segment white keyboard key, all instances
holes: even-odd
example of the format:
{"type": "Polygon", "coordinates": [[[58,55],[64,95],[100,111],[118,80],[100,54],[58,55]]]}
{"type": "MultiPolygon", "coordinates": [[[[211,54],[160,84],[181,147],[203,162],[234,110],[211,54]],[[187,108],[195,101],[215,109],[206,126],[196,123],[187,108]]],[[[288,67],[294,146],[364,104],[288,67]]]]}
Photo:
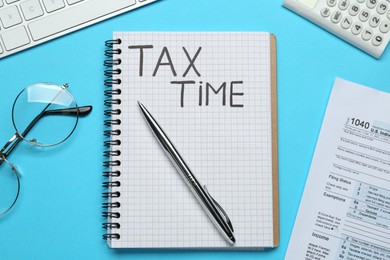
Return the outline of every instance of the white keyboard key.
{"type": "Polygon", "coordinates": [[[390,9],[387,14],[387,17],[390,21],[390,9]]]}
{"type": "Polygon", "coordinates": [[[20,0],[6,0],[6,3],[10,4],[16,2],[20,0]]]}
{"type": "Polygon", "coordinates": [[[5,47],[5,49],[8,51],[15,49],[28,44],[30,41],[25,28],[24,26],[21,26],[7,31],[1,34],[1,39],[2,37],[5,47]]]}
{"type": "Polygon", "coordinates": [[[382,33],[386,33],[389,32],[390,28],[390,21],[388,20],[384,20],[386,21],[383,21],[379,28],[382,33]]]}
{"type": "Polygon", "coordinates": [[[371,9],[372,9],[376,6],[377,2],[377,0],[367,0],[367,7],[371,9]]]}
{"type": "Polygon", "coordinates": [[[90,0],[76,5],[75,5],[60,12],[55,13],[52,15],[45,17],[41,19],[32,21],[28,26],[31,33],[33,39],[36,41],[56,34],[56,33],[64,31],[70,28],[73,28],[96,19],[96,17],[100,17],[100,16],[110,12],[114,12],[126,7],[136,4],[136,0],[120,0],[112,1],[109,7],[100,1],[96,0],[90,0]],[[67,18],[72,17],[72,20],[67,18]]]}
{"type": "Polygon", "coordinates": [[[367,28],[362,31],[362,35],[361,35],[363,40],[368,41],[370,38],[371,40],[372,34],[373,36],[373,31],[372,29],[368,27],[369,28],[367,28]]]}
{"type": "Polygon", "coordinates": [[[362,3],[366,0],[357,0],[357,2],[362,3]]]}
{"type": "Polygon", "coordinates": [[[18,24],[21,23],[22,23],[22,19],[20,15],[16,5],[14,5],[9,7],[1,9],[0,10],[0,19],[4,27],[4,28],[8,28],[18,24]]]}
{"type": "Polygon", "coordinates": [[[65,4],[63,0],[43,0],[43,3],[48,13],[53,12],[57,10],[61,9],[65,7],[65,4]]]}
{"type": "Polygon", "coordinates": [[[0,0],[0,7],[2,7],[4,5],[3,0],[0,0]]]}
{"type": "Polygon", "coordinates": [[[67,3],[70,5],[83,1],[84,0],[67,0],[67,3]]]}
{"type": "Polygon", "coordinates": [[[377,7],[377,11],[379,14],[383,14],[387,11],[389,7],[389,3],[384,1],[382,1],[377,7]]]}
{"type": "Polygon", "coordinates": [[[0,47],[0,54],[4,52],[3,51],[1,44],[0,47]]]}
{"type": "Polygon", "coordinates": [[[378,34],[377,35],[376,34],[372,40],[373,45],[378,46],[382,44],[383,40],[383,36],[378,34]]]}
{"type": "Polygon", "coordinates": [[[28,0],[21,3],[20,4],[21,9],[24,16],[27,21],[28,21],[43,15],[44,13],[42,8],[39,2],[39,0],[28,0]]]}

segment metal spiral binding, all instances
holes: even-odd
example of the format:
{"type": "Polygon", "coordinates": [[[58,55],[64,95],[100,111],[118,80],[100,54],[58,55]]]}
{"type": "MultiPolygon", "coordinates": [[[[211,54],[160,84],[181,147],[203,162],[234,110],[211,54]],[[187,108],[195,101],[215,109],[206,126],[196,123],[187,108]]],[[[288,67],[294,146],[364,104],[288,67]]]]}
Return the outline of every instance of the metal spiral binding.
{"type": "Polygon", "coordinates": [[[108,59],[104,61],[104,65],[107,69],[104,73],[106,79],[103,84],[108,88],[103,92],[107,99],[103,102],[106,108],[104,112],[106,118],[104,124],[107,129],[103,133],[107,140],[104,141],[105,150],[103,154],[107,160],[103,164],[106,169],[103,173],[103,176],[109,180],[102,182],[103,189],[109,189],[102,194],[102,197],[108,201],[103,203],[103,217],[106,218],[107,222],[103,223],[103,228],[107,230],[107,233],[103,235],[103,239],[106,240],[120,239],[120,234],[116,231],[120,228],[120,224],[115,222],[120,218],[120,213],[114,211],[120,208],[120,201],[114,201],[120,198],[120,191],[112,191],[112,188],[120,187],[121,184],[118,178],[122,174],[117,170],[113,170],[113,167],[117,167],[122,163],[114,158],[120,156],[121,152],[118,148],[121,143],[120,138],[121,132],[118,128],[121,124],[120,119],[114,118],[122,113],[120,109],[113,109],[112,106],[121,104],[121,101],[119,97],[121,94],[121,90],[117,86],[121,84],[121,80],[114,77],[121,74],[121,69],[114,69],[113,67],[121,64],[121,59],[113,59],[114,55],[122,53],[120,49],[115,47],[121,43],[121,39],[110,40],[105,42],[106,48],[105,55],[108,59]]]}

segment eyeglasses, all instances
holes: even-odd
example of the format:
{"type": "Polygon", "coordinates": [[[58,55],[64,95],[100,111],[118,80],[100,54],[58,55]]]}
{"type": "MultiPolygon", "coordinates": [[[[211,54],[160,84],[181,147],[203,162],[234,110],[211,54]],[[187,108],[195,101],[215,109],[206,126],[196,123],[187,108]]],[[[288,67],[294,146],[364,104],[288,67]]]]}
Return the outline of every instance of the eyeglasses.
{"type": "Polygon", "coordinates": [[[15,204],[19,196],[20,188],[20,173],[14,164],[10,163],[7,159],[18,143],[23,140],[34,146],[45,147],[61,144],[71,136],[77,125],[79,117],[88,115],[92,110],[92,106],[85,106],[79,107],[76,101],[72,95],[68,90],[68,84],[60,85],[52,83],[37,83],[27,87],[20,92],[13,103],[12,112],[12,121],[16,132],[0,151],[0,217],[8,212],[15,204]]]}

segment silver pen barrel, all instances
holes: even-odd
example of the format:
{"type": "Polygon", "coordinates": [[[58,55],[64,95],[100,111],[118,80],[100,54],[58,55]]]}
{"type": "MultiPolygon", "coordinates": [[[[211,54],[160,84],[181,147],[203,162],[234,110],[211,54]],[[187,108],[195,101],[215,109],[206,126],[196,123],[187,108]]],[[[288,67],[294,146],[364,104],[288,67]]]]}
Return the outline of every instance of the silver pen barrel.
{"type": "Polygon", "coordinates": [[[232,226],[226,214],[223,210],[202,186],[185,162],[177,150],[157,122],[144,106],[139,101],[138,103],[141,111],[152,132],[162,147],[168,157],[175,167],[202,207],[224,238],[231,244],[235,244],[235,239],[232,226]]]}

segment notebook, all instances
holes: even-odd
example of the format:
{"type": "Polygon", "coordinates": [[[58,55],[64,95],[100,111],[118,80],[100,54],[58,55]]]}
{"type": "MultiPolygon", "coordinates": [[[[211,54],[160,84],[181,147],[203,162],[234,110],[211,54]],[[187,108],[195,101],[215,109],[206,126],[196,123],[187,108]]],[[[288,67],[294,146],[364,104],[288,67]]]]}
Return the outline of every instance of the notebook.
{"type": "Polygon", "coordinates": [[[107,149],[104,176],[109,178],[102,185],[108,189],[103,192],[106,222],[103,226],[108,230],[104,237],[111,248],[194,248],[217,249],[260,249],[276,247],[279,241],[276,79],[276,40],[272,34],[257,32],[114,32],[113,39],[106,42],[107,50],[105,91],[107,108],[105,124],[107,128],[104,134],[109,138],[104,142],[107,149]],[[185,160],[196,176],[218,203],[223,207],[233,224],[236,243],[232,246],[225,241],[163,151],[144,120],[136,101],[141,101],[153,115],[185,160]]]}

